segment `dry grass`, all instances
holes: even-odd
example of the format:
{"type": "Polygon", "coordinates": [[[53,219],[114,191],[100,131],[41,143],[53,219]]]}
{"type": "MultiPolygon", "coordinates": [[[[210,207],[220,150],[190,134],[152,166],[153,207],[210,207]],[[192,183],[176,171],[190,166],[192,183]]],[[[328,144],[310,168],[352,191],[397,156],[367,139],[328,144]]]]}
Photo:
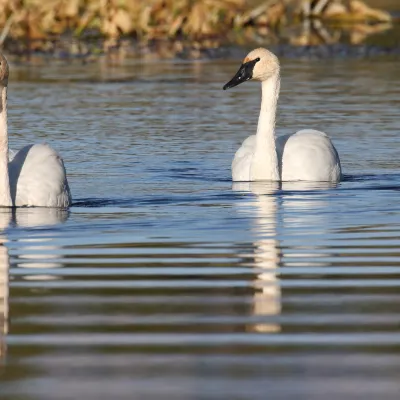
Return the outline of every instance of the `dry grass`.
{"type": "Polygon", "coordinates": [[[0,16],[0,27],[9,25],[9,35],[15,38],[29,37],[33,39],[38,39],[69,32],[78,35],[88,31],[97,33],[106,37],[114,38],[124,35],[132,35],[143,38],[174,37],[179,35],[189,37],[197,37],[218,34],[222,31],[233,27],[235,16],[244,9],[245,0],[74,0],[0,0],[0,9],[4,10],[0,16]]]}
{"type": "MultiPolygon", "coordinates": [[[[89,36],[106,38],[109,43],[114,43],[122,37],[133,37],[142,42],[158,39],[187,40],[195,42],[225,38],[228,33],[241,31],[250,26],[256,27],[267,34],[271,34],[279,27],[288,26],[289,16],[302,17],[300,3],[304,0],[260,0],[257,5],[251,0],[0,0],[0,7],[3,11],[0,15],[0,46],[7,37],[14,40],[29,39],[30,41],[47,40],[65,35],[80,38],[89,36]]],[[[312,18],[331,18],[335,19],[348,18],[349,12],[340,0],[329,0],[329,6],[319,15],[312,15],[312,18]]],[[[347,0],[346,4],[356,4],[356,20],[363,20],[362,10],[366,11],[359,0],[347,0]]],[[[387,14],[378,12],[376,15],[387,18],[387,14]]]]}

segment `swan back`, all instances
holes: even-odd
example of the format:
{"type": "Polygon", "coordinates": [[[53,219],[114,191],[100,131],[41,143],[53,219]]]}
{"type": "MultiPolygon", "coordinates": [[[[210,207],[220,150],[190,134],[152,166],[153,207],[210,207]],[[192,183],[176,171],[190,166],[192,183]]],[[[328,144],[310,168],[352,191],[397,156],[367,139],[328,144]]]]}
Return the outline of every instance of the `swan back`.
{"type": "Polygon", "coordinates": [[[297,132],[289,137],[284,146],[281,159],[282,167],[282,181],[314,181],[339,182],[341,179],[341,168],[339,156],[333,144],[327,135],[323,132],[311,129],[305,129],[297,132]]]}
{"type": "Polygon", "coordinates": [[[67,180],[63,161],[58,153],[46,144],[27,145],[17,153],[9,164],[10,186],[12,199],[15,206],[67,207],[71,205],[71,195],[67,180]]]}
{"type": "Polygon", "coordinates": [[[232,162],[231,168],[232,172],[232,177],[233,181],[238,182],[246,182],[250,180],[250,172],[251,164],[255,149],[256,140],[256,136],[252,135],[247,138],[242,144],[242,146],[238,149],[232,162]]]}

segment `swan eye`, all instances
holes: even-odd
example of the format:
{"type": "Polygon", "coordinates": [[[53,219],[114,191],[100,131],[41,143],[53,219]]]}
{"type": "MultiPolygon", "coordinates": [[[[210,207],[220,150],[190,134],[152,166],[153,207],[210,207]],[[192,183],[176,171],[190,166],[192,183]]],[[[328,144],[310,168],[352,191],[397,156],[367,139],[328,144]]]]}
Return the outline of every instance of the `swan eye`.
{"type": "Polygon", "coordinates": [[[261,61],[260,60],[260,58],[258,57],[254,60],[257,62],[261,61]]]}

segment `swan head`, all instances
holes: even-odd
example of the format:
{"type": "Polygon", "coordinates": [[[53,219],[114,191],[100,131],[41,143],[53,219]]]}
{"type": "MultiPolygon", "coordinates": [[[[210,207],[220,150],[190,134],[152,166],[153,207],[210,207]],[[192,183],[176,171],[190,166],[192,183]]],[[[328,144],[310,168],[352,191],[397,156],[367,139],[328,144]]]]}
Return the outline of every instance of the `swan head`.
{"type": "Polygon", "coordinates": [[[6,59],[2,53],[0,51],[0,85],[5,86],[7,86],[8,83],[9,69],[8,63],[6,59]]]}
{"type": "Polygon", "coordinates": [[[245,58],[239,69],[235,75],[223,88],[225,90],[236,86],[246,81],[251,80],[265,81],[279,73],[279,62],[276,56],[271,52],[264,48],[258,48],[251,51],[245,58]]]}

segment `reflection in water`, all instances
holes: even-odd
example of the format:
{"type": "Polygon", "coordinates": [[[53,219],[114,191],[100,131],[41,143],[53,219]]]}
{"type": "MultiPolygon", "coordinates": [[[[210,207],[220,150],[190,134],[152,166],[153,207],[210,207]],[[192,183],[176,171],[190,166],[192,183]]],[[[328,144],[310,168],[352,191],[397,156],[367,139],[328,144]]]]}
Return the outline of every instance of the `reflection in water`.
{"type": "MultiPolygon", "coordinates": [[[[0,308],[0,359],[4,357],[6,352],[6,346],[4,340],[5,335],[8,333],[9,301],[9,269],[10,265],[8,249],[6,245],[7,241],[6,229],[13,223],[20,227],[28,228],[55,225],[62,222],[65,222],[68,217],[68,211],[64,210],[43,208],[22,208],[13,210],[2,209],[0,213],[0,308]]],[[[60,263],[54,263],[22,262],[17,265],[21,267],[36,267],[34,268],[60,266],[60,263]]],[[[26,260],[37,259],[37,255],[22,254],[19,258],[26,260]]],[[[52,239],[47,239],[25,238],[24,242],[34,242],[43,241],[47,242],[52,239]]],[[[56,249],[56,246],[44,245],[46,246],[35,246],[35,249],[43,249],[47,250],[56,249]]],[[[41,259],[46,258],[53,258],[58,256],[50,254],[41,255],[41,259]]],[[[23,247],[29,250],[30,246],[23,247]]]]}
{"type": "MultiPolygon", "coordinates": [[[[330,224],[321,224],[321,215],[318,210],[329,208],[327,202],[331,194],[326,190],[336,188],[338,184],[333,182],[300,182],[283,182],[281,187],[282,189],[282,210],[283,216],[282,221],[284,229],[288,231],[301,230],[306,226],[313,230],[313,234],[322,237],[326,234],[330,224]]],[[[286,267],[325,267],[330,266],[325,260],[333,255],[325,252],[324,252],[319,243],[315,244],[309,241],[298,241],[295,243],[291,241],[284,247],[290,247],[290,253],[286,254],[283,264],[286,267]]]]}
{"type": "Polygon", "coordinates": [[[8,226],[11,220],[11,212],[7,209],[3,208],[0,212],[0,282],[0,361],[5,355],[6,350],[4,338],[8,331],[8,297],[9,289],[8,285],[9,263],[9,259],[8,250],[5,244],[7,240],[4,231],[8,226]]]}
{"type": "MultiPolygon", "coordinates": [[[[93,207],[82,206],[83,200],[73,207],[67,224],[46,228],[6,228],[10,261],[10,332],[7,337],[7,367],[1,370],[0,399],[54,400],[54,392],[65,398],[106,399],[156,398],[218,400],[279,398],[332,400],[354,398],[366,400],[398,399],[400,356],[395,354],[399,341],[400,236],[398,104],[400,85],[393,85],[399,70],[397,61],[339,60],[332,65],[318,62],[285,59],[286,86],[281,94],[289,100],[282,114],[282,135],[310,124],[310,109],[315,126],[326,128],[340,151],[348,177],[334,190],[271,187],[272,194],[232,192],[229,171],[231,157],[244,132],[253,129],[248,117],[258,105],[251,85],[228,96],[220,89],[228,69],[237,69],[236,61],[201,62],[202,80],[188,62],[149,63],[142,68],[113,69],[113,82],[101,84],[94,65],[72,66],[80,83],[68,83],[70,68],[51,66],[36,67],[39,81],[14,82],[13,137],[15,148],[40,139],[53,142],[65,157],[76,199],[94,201],[93,207]],[[58,281],[33,281],[25,279],[37,273],[62,276],[58,281]],[[63,263],[64,268],[21,268],[27,263],[63,263]],[[60,250],[34,251],[35,244],[60,246],[60,250]],[[137,77],[131,84],[117,81],[118,74],[137,77]],[[36,253],[45,255],[39,259],[19,257],[36,253]],[[60,254],[59,259],[45,259],[48,252],[60,254]],[[46,243],[25,240],[48,238],[46,243]],[[238,252],[247,253],[247,259],[238,258],[238,252]],[[87,122],[82,135],[82,120],[87,122]]],[[[33,216],[30,210],[19,210],[16,223],[33,216]]]]}
{"type": "MultiPolygon", "coordinates": [[[[276,198],[274,194],[278,188],[278,182],[238,182],[233,184],[233,190],[238,191],[248,191],[253,192],[256,196],[256,201],[245,202],[239,203],[241,211],[254,214],[252,231],[258,239],[254,241],[254,254],[252,255],[257,272],[257,276],[253,283],[255,290],[253,301],[253,314],[258,317],[269,317],[281,314],[281,290],[277,270],[281,255],[279,248],[279,243],[276,237],[276,198]]],[[[280,325],[276,323],[256,323],[250,327],[250,330],[261,332],[280,332],[280,325]]]]}
{"type": "MultiPolygon", "coordinates": [[[[257,277],[253,282],[255,292],[253,298],[253,314],[258,317],[271,317],[280,315],[282,310],[281,301],[281,287],[277,269],[283,256],[280,243],[277,237],[277,190],[282,188],[283,198],[282,205],[285,213],[283,220],[284,229],[295,223],[290,216],[292,210],[297,218],[302,216],[301,209],[325,205],[326,200],[320,196],[316,200],[314,195],[311,200],[304,192],[312,190],[324,190],[336,187],[336,183],[326,182],[315,183],[311,182],[235,182],[232,187],[234,191],[248,191],[256,195],[256,201],[243,202],[239,203],[240,211],[250,213],[254,216],[252,230],[258,239],[254,241],[254,252],[250,256],[254,261],[257,272],[257,277]]],[[[250,329],[259,332],[280,332],[281,328],[279,323],[255,323],[250,329]]],[[[291,248],[291,257],[301,257],[305,255],[296,253],[295,248],[291,248]]],[[[306,254],[310,258],[322,255],[318,254],[306,254]]],[[[309,220],[302,222],[310,224],[309,220]]],[[[321,218],[317,214],[315,218],[321,218]]]]}
{"type": "MultiPolygon", "coordinates": [[[[17,255],[17,266],[24,268],[57,268],[63,265],[59,262],[50,262],[53,260],[59,260],[59,254],[56,250],[60,247],[50,243],[55,239],[47,237],[31,237],[29,238],[24,238],[24,254],[17,255]]],[[[19,210],[15,217],[15,221],[17,226],[29,228],[30,227],[35,227],[55,225],[66,221],[68,217],[68,211],[63,209],[29,208],[19,210]]],[[[58,278],[54,275],[42,274],[26,275],[24,279],[33,280],[53,280],[58,278]]]]}

